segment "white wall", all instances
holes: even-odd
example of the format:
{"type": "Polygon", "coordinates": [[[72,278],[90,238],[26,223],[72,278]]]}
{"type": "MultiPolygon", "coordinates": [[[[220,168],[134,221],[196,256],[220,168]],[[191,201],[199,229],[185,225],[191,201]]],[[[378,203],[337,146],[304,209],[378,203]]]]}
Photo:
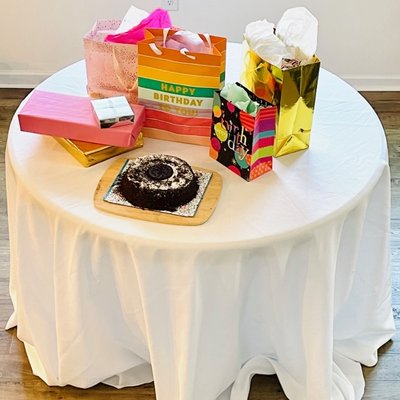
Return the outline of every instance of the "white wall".
{"type": "MultiPolygon", "coordinates": [[[[400,90],[400,0],[305,0],[301,1],[287,0],[249,0],[245,1],[225,0],[179,0],[179,11],[169,12],[174,24],[189,30],[207,32],[225,36],[231,41],[241,42],[244,29],[248,22],[266,18],[272,22],[277,22],[284,11],[288,8],[301,5],[307,7],[319,20],[318,54],[322,63],[322,67],[339,75],[359,90],[400,90]]],[[[0,23],[0,87],[32,87],[57,70],[82,58],[83,54],[82,36],[90,29],[96,19],[122,18],[131,4],[149,11],[162,5],[160,0],[1,0],[0,23]]]]}

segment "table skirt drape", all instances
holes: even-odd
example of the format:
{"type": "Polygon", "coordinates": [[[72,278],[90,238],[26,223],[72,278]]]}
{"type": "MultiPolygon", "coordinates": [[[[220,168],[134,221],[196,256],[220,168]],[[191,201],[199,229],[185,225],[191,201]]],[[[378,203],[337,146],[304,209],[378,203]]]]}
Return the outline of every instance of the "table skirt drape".
{"type": "Polygon", "coordinates": [[[388,253],[390,196],[389,167],[384,161],[373,177],[365,192],[339,212],[308,230],[277,241],[241,246],[228,252],[222,249],[187,246],[177,249],[150,246],[136,241],[128,236],[110,237],[90,226],[77,224],[65,211],[52,209],[31,193],[16,177],[9,159],[6,172],[11,253],[10,291],[15,310],[6,327],[18,326],[18,336],[24,343],[34,373],[50,385],[71,385],[86,388],[102,382],[118,387],[136,385],[154,380],[157,400],[212,400],[219,399],[246,400],[253,374],[277,374],[287,396],[291,399],[360,400],[363,394],[364,382],[360,364],[371,366],[377,362],[377,349],[391,337],[394,331],[391,309],[391,280],[388,253]]]}

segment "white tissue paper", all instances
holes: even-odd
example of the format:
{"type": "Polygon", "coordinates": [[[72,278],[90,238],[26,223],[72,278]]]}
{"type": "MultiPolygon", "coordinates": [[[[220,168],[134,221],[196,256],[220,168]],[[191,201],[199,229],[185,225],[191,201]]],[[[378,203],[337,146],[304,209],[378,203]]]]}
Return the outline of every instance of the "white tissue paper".
{"type": "Polygon", "coordinates": [[[303,65],[309,63],[316,51],[317,45],[317,41],[318,21],[305,7],[297,7],[286,10],[275,29],[274,24],[266,20],[256,21],[248,24],[245,29],[244,38],[249,48],[250,48],[263,59],[267,61],[271,64],[281,68],[283,59],[294,59],[303,65]]]}
{"type": "Polygon", "coordinates": [[[274,24],[264,20],[257,21],[247,24],[244,35],[245,40],[250,48],[263,59],[267,61],[271,64],[279,66],[283,58],[294,58],[295,54],[294,50],[286,46],[284,42],[275,35],[274,30],[274,24]]]}
{"type": "Polygon", "coordinates": [[[120,25],[115,32],[112,33],[116,34],[126,32],[132,28],[136,26],[144,19],[150,14],[144,10],[138,8],[134,6],[131,6],[123,18],[120,25]]]}
{"type": "Polygon", "coordinates": [[[305,7],[298,7],[296,8],[288,9],[283,15],[276,28],[276,34],[286,45],[296,49],[296,54],[295,58],[301,61],[309,61],[316,52],[317,47],[318,21],[305,7]]]}

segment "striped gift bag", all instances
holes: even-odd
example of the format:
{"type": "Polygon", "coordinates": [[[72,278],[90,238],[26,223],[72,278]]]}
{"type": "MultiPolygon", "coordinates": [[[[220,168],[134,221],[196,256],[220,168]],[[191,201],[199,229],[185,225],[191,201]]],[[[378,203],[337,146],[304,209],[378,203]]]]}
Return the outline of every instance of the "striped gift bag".
{"type": "Polygon", "coordinates": [[[240,109],[221,95],[221,91],[216,91],[214,99],[209,156],[213,158],[244,179],[250,181],[272,170],[273,153],[275,136],[275,128],[277,107],[259,98],[240,84],[235,83],[246,91],[251,100],[259,104],[257,111],[254,116],[240,109]]]}
{"type": "Polygon", "coordinates": [[[226,38],[209,35],[200,35],[210,46],[210,53],[191,53],[163,47],[166,40],[176,32],[176,30],[148,29],[144,40],[138,43],[138,91],[139,103],[146,107],[146,118],[143,130],[144,136],[160,139],[209,146],[209,135],[211,123],[214,92],[223,86],[225,77],[226,38]]]}

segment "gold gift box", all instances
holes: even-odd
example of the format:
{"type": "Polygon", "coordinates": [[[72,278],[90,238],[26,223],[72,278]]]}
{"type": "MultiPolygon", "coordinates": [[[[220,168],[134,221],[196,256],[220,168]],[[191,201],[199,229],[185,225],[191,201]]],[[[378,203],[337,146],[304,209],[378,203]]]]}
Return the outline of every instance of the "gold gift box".
{"type": "Polygon", "coordinates": [[[246,55],[244,71],[242,78],[243,84],[258,96],[272,103],[277,105],[276,133],[274,147],[274,158],[308,148],[309,144],[315,105],[320,64],[319,60],[315,55],[310,64],[298,66],[288,69],[281,69],[260,58],[255,52],[249,50],[246,55]]]}
{"type": "Polygon", "coordinates": [[[142,133],[140,133],[134,145],[130,147],[118,147],[73,140],[57,137],[53,138],[60,144],[77,160],[85,167],[89,167],[91,166],[120,154],[142,147],[144,142],[142,133]]]}

